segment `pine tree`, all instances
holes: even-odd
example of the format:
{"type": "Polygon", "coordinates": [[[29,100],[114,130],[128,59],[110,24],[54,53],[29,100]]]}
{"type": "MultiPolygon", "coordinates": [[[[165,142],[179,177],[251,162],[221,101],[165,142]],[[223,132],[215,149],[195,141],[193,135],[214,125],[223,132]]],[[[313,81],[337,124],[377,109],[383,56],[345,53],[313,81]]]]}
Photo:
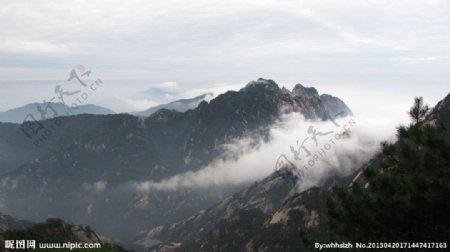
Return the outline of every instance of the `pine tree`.
{"type": "Polygon", "coordinates": [[[450,237],[450,204],[448,200],[450,196],[450,131],[446,129],[439,129],[424,125],[419,127],[428,110],[421,98],[416,98],[410,113],[415,124],[410,127],[400,127],[398,131],[398,141],[393,144],[384,143],[382,151],[369,168],[365,169],[364,174],[367,181],[366,188],[354,183],[350,188],[337,186],[334,190],[334,195],[328,202],[328,209],[330,220],[330,227],[335,239],[358,242],[407,242],[430,241],[443,242],[450,237]]]}
{"type": "Polygon", "coordinates": [[[423,103],[423,97],[416,97],[414,101],[414,105],[410,108],[409,114],[417,126],[418,125],[425,119],[425,118],[429,110],[429,107],[423,103]]]}

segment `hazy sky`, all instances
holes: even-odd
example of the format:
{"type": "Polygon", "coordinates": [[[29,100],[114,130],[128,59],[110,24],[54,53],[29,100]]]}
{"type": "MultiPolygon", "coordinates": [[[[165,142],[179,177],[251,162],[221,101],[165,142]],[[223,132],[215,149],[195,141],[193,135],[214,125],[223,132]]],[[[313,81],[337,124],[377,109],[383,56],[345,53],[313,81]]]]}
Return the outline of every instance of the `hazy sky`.
{"type": "Polygon", "coordinates": [[[390,106],[402,111],[414,95],[423,95],[432,105],[450,91],[450,1],[443,0],[367,1],[356,0],[330,1],[291,1],[269,0],[243,1],[183,0],[150,1],[138,0],[116,1],[85,0],[65,1],[38,0],[34,1],[3,0],[0,9],[0,111],[29,102],[40,101],[52,96],[54,81],[29,82],[35,80],[65,81],[71,70],[78,64],[84,65],[109,85],[89,101],[106,105],[117,105],[116,112],[140,109],[175,98],[199,93],[205,90],[225,90],[227,86],[237,87],[259,77],[271,78],[284,85],[291,86],[298,82],[317,87],[320,91],[338,95],[359,110],[361,102],[370,107],[378,107],[381,99],[385,105],[384,110],[390,106]],[[177,94],[159,99],[144,97],[139,93],[156,86],[171,90],[177,90],[177,94]]]}

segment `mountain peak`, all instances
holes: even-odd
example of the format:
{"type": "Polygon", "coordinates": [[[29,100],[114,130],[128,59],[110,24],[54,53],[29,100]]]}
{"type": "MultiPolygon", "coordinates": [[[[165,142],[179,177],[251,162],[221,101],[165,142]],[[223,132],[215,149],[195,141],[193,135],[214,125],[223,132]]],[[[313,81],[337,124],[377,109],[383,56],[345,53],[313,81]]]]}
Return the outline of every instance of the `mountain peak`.
{"type": "Polygon", "coordinates": [[[196,108],[199,104],[206,100],[207,101],[209,101],[215,95],[211,92],[208,92],[192,98],[181,99],[173,101],[169,103],[163,104],[157,105],[159,106],[152,107],[144,111],[136,112],[133,113],[134,115],[139,116],[148,117],[160,110],[162,109],[175,110],[180,112],[184,112],[188,110],[196,108]]]}
{"type": "Polygon", "coordinates": [[[277,90],[281,89],[279,87],[273,80],[269,79],[258,78],[257,80],[250,81],[245,87],[240,90],[241,91],[249,91],[253,89],[259,89],[263,88],[271,90],[277,90]]]}
{"type": "Polygon", "coordinates": [[[210,92],[206,92],[208,93],[205,93],[201,95],[197,96],[198,97],[205,98],[203,97],[210,96],[214,96],[214,93],[210,92]]]}
{"type": "Polygon", "coordinates": [[[57,102],[42,103],[34,102],[25,105],[21,107],[13,108],[9,110],[0,113],[0,122],[22,123],[26,117],[30,115],[37,120],[43,120],[61,116],[84,114],[94,114],[99,115],[114,114],[113,111],[103,107],[91,104],[83,104],[73,108],[64,104],[65,103],[57,102]]]}
{"type": "Polygon", "coordinates": [[[317,96],[319,95],[317,90],[313,87],[304,87],[302,84],[298,83],[300,84],[296,84],[292,91],[292,94],[295,96],[306,96],[310,97],[317,96]]]}
{"type": "Polygon", "coordinates": [[[179,114],[183,113],[176,110],[163,108],[159,110],[152,114],[151,114],[149,118],[156,120],[154,121],[166,122],[171,118],[172,118],[178,114],[179,114]]]}

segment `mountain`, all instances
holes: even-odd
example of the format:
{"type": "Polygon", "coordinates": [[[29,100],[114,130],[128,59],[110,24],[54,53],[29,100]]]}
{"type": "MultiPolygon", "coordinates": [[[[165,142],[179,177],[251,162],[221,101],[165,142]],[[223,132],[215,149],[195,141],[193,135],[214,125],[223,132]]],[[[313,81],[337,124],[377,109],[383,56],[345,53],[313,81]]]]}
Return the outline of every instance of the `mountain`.
{"type": "Polygon", "coordinates": [[[28,221],[20,220],[14,218],[8,215],[5,215],[0,213],[0,234],[5,232],[9,230],[22,230],[27,228],[34,224],[28,221]]]}
{"type": "MultiPolygon", "coordinates": [[[[348,177],[332,180],[319,187],[313,187],[302,192],[295,192],[295,190],[279,191],[276,197],[284,199],[276,205],[270,201],[265,205],[255,207],[250,204],[230,204],[230,200],[226,199],[211,208],[204,210],[180,222],[153,228],[147,234],[148,238],[159,239],[163,242],[152,247],[151,251],[303,251],[311,249],[311,242],[324,242],[339,241],[331,230],[335,230],[336,220],[346,227],[339,235],[343,235],[343,241],[351,241],[349,237],[358,237],[355,241],[365,241],[358,235],[364,231],[370,233],[368,240],[385,238],[390,241],[405,240],[409,238],[426,237],[430,240],[448,236],[448,231],[441,230],[448,221],[448,204],[441,200],[448,195],[448,184],[443,181],[448,179],[448,142],[450,110],[449,95],[443,100],[438,103],[427,116],[428,123],[438,127],[430,129],[430,135],[420,137],[412,136],[415,141],[428,141],[428,143],[419,145],[418,150],[427,161],[422,163],[415,159],[422,155],[410,153],[415,150],[411,146],[410,133],[401,128],[399,132],[399,141],[391,145],[385,143],[382,151],[348,177]],[[344,192],[354,192],[353,203],[349,196],[341,197],[343,204],[349,204],[347,215],[340,215],[330,218],[330,214],[335,214],[330,202],[344,192]],[[407,168],[400,173],[396,171],[390,179],[392,183],[387,185],[387,178],[370,179],[375,184],[370,184],[367,176],[373,177],[376,173],[385,174],[395,167],[390,162],[398,162],[407,168]],[[360,190],[370,190],[371,186],[387,195],[378,198],[374,196],[363,198],[360,190]],[[413,180],[406,183],[406,188],[398,188],[400,175],[413,180]],[[405,200],[393,205],[389,198],[394,192],[400,193],[393,200],[405,200]],[[418,164],[424,165],[425,174],[414,175],[417,171],[418,164]],[[417,187],[408,197],[399,197],[405,192],[417,187]],[[411,222],[411,218],[400,217],[408,214],[421,222],[411,222]],[[373,214],[377,214],[378,218],[368,215],[366,208],[373,214]],[[366,222],[364,229],[357,225],[362,222],[366,222]],[[432,172],[438,167],[444,168],[437,173],[432,172]],[[378,205],[369,205],[375,201],[383,201],[378,205]],[[392,157],[394,148],[400,148],[396,154],[392,157]],[[408,231],[412,228],[418,228],[413,234],[408,231]],[[355,222],[345,224],[349,218],[355,222]],[[430,207],[432,202],[440,207],[430,207]],[[419,177],[427,177],[423,181],[419,181],[419,177]],[[374,238],[377,232],[382,237],[374,238]],[[380,172],[387,165],[388,170],[380,172]],[[271,211],[264,211],[268,205],[271,211]],[[430,230],[422,233],[420,229],[430,230]],[[399,236],[395,232],[400,232],[403,236],[399,236]],[[434,236],[427,235],[434,231],[434,236]],[[221,210],[230,208],[232,211],[221,210]],[[392,215],[395,208],[397,212],[392,215]]],[[[258,193],[250,188],[258,188],[252,186],[239,194],[253,199],[258,193]]],[[[289,182],[292,186],[301,182],[291,172],[289,182]]],[[[261,186],[277,176],[277,172],[262,181],[261,186]]],[[[415,132],[417,128],[412,125],[409,131],[415,132]]],[[[275,188],[265,187],[269,192],[275,188]]],[[[268,198],[263,196],[261,202],[268,198]]]]}
{"type": "Polygon", "coordinates": [[[425,121],[427,123],[435,126],[442,127],[446,125],[450,122],[450,92],[446,97],[437,104],[430,113],[426,116],[425,121]]]}
{"type": "Polygon", "coordinates": [[[139,190],[134,186],[146,180],[159,181],[182,173],[196,171],[223,156],[223,145],[244,137],[251,136],[265,139],[271,126],[285,113],[302,113],[306,119],[326,120],[352,113],[338,97],[320,96],[316,93],[305,95],[301,92],[284,90],[271,80],[259,79],[249,83],[239,91],[230,91],[218,96],[209,102],[203,101],[194,109],[183,112],[161,109],[145,119],[127,114],[101,115],[82,114],[39,121],[39,127],[29,129],[27,125],[0,123],[0,198],[5,199],[2,212],[13,213],[18,217],[39,220],[49,215],[61,217],[71,222],[91,225],[106,235],[123,239],[133,239],[136,234],[153,227],[179,221],[222,200],[232,193],[240,190],[248,185],[237,185],[229,188],[199,189],[185,189],[177,191],[139,190]],[[23,134],[24,127],[30,135],[23,134]],[[326,98],[329,105],[323,104],[326,98]]]}
{"type": "MultiPolygon", "coordinates": [[[[349,116],[353,115],[352,112],[346,105],[343,101],[338,98],[328,94],[319,95],[318,91],[313,87],[305,87],[300,84],[294,85],[293,91],[289,92],[286,88],[283,93],[287,93],[294,97],[297,103],[306,103],[306,108],[310,110],[319,104],[324,107],[329,116],[335,117],[339,116],[342,117],[349,116]]],[[[315,109],[320,111],[320,108],[315,108],[315,109]]],[[[312,113],[309,111],[305,113],[312,113]]]]}
{"type": "Polygon", "coordinates": [[[8,110],[4,112],[0,112],[0,122],[21,123],[25,120],[44,120],[50,118],[61,116],[84,114],[96,114],[100,115],[109,114],[114,114],[114,112],[108,109],[98,106],[90,104],[82,105],[75,108],[71,108],[62,103],[32,103],[24,106],[8,110]]]}
{"type": "Polygon", "coordinates": [[[223,219],[230,219],[238,212],[244,209],[256,209],[264,214],[268,214],[276,210],[287,198],[291,194],[295,192],[296,178],[290,169],[284,168],[259,182],[255,182],[252,186],[226,198],[214,206],[199,212],[187,218],[180,222],[170,224],[156,227],[148,231],[145,238],[164,240],[169,240],[177,243],[197,240],[204,237],[213,227],[223,219]]]}
{"type": "Polygon", "coordinates": [[[179,112],[184,112],[190,109],[193,109],[197,107],[202,101],[211,99],[214,95],[211,93],[206,93],[204,94],[193,98],[187,99],[182,99],[171,102],[166,104],[162,104],[154,107],[152,107],[144,111],[131,113],[134,114],[132,115],[147,117],[151,115],[159,110],[164,109],[171,110],[175,110],[179,112]]]}
{"type": "Polygon", "coordinates": [[[144,239],[159,240],[163,242],[152,247],[149,251],[279,251],[283,250],[290,251],[301,251],[306,249],[299,234],[300,229],[305,230],[316,238],[321,238],[325,237],[327,227],[326,210],[325,203],[330,191],[315,187],[301,193],[297,193],[298,178],[296,174],[295,168],[286,166],[259,182],[225,199],[214,206],[188,217],[182,221],[152,228],[146,234],[144,239]]]}

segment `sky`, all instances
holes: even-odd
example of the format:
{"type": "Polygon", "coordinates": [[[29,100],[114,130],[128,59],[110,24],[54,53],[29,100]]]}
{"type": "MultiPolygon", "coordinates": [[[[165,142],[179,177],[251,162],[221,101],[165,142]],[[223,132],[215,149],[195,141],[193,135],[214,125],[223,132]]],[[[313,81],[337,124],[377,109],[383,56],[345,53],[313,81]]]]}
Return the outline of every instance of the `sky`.
{"type": "Polygon", "coordinates": [[[89,0],[63,1],[38,0],[34,1],[2,0],[0,11],[0,112],[27,103],[48,100],[53,97],[55,85],[64,85],[66,90],[79,88],[78,84],[66,82],[71,70],[81,65],[92,71],[92,77],[103,79],[104,85],[85,102],[98,104],[120,112],[136,111],[179,98],[187,98],[208,91],[219,93],[231,89],[238,89],[250,81],[262,77],[275,80],[279,84],[292,88],[297,83],[315,87],[321,92],[340,96],[356,113],[372,113],[374,120],[397,120],[408,107],[414,96],[422,96],[432,106],[449,92],[450,73],[447,69],[450,63],[450,2],[445,0],[365,1],[358,0],[332,1],[282,1],[278,0],[234,1],[195,0],[191,1],[146,1],[142,0],[114,1],[89,0]]]}

